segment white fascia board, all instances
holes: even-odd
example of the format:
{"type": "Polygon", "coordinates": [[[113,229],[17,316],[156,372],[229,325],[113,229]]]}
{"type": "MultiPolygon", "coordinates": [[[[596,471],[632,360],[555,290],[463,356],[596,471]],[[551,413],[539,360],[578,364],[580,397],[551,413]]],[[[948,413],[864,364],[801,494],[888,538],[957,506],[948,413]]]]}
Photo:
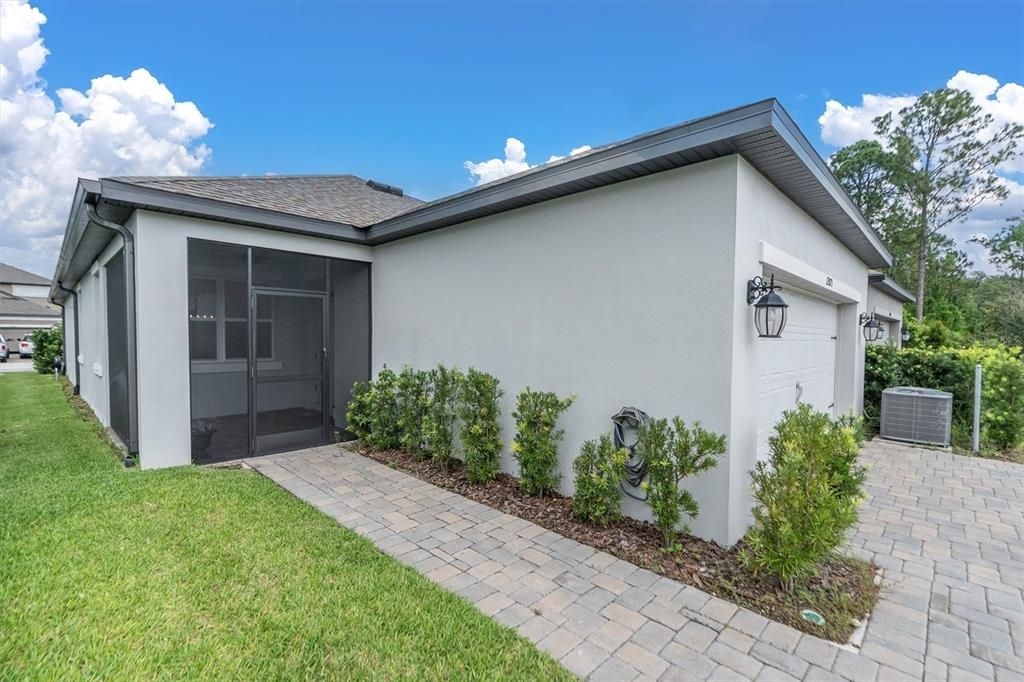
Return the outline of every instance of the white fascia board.
{"type": "Polygon", "coordinates": [[[862,299],[861,292],[855,287],[846,283],[798,258],[764,241],[759,241],[759,259],[766,270],[782,283],[789,283],[801,289],[838,303],[859,303],[862,299]]]}

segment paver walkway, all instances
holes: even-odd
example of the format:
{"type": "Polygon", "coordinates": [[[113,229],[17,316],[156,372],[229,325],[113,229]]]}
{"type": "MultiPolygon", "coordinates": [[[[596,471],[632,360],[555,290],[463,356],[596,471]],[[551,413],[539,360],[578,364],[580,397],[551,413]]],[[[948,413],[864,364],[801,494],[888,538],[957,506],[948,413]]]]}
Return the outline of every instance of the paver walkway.
{"type": "Polygon", "coordinates": [[[473,601],[482,610],[546,650],[576,674],[598,680],[659,679],[870,680],[1024,680],[1024,467],[872,442],[863,454],[874,466],[869,478],[869,495],[850,549],[885,568],[884,590],[859,652],[843,649],[534,525],[464,498],[334,445],[248,460],[250,465],[435,581],[473,601]]]}

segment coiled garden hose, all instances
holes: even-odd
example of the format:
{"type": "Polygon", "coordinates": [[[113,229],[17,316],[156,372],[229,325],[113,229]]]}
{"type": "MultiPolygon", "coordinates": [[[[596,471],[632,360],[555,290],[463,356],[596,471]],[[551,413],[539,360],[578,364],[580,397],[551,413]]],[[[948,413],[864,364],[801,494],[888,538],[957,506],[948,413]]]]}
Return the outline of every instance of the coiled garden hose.
{"type": "Polygon", "coordinates": [[[631,444],[626,442],[626,429],[635,431],[650,422],[650,417],[646,412],[634,407],[623,407],[616,415],[612,416],[613,426],[613,439],[616,448],[624,448],[631,454],[625,465],[626,473],[624,482],[620,482],[620,487],[624,493],[630,497],[639,501],[646,501],[647,497],[646,492],[642,495],[635,494],[625,486],[626,482],[633,489],[639,488],[647,474],[648,468],[646,460],[641,456],[637,455],[636,448],[639,439],[634,439],[631,444]]]}

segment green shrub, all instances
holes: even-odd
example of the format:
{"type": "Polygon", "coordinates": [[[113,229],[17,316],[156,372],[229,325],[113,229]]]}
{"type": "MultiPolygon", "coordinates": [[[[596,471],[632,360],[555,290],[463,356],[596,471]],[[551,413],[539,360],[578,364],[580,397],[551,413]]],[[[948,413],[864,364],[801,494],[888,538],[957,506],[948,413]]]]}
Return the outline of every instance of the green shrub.
{"type": "MultiPolygon", "coordinates": [[[[1024,362],[1019,348],[1009,348],[1005,346],[995,346],[989,347],[975,346],[958,351],[968,365],[982,364],[982,396],[981,435],[983,442],[1003,450],[1024,446],[1024,362]]],[[[970,407],[973,411],[973,400],[970,407]]]]}
{"type": "Polygon", "coordinates": [[[459,401],[462,391],[463,374],[457,369],[439,365],[429,372],[429,399],[425,414],[423,431],[427,449],[431,454],[432,459],[446,469],[454,455],[455,426],[459,401]]]}
{"type": "Polygon", "coordinates": [[[556,490],[560,480],[558,446],[564,435],[564,431],[555,427],[558,417],[574,402],[575,396],[560,400],[554,392],[533,391],[528,387],[517,397],[517,406],[512,415],[516,422],[517,432],[511,445],[511,450],[520,467],[520,487],[528,495],[543,495],[547,492],[556,490]]]}
{"type": "Polygon", "coordinates": [[[497,378],[487,373],[470,368],[462,384],[462,398],[459,410],[459,416],[462,421],[460,437],[464,452],[464,461],[469,482],[480,483],[493,479],[499,471],[502,447],[499,400],[502,394],[497,378]]]}
{"type": "Polygon", "coordinates": [[[352,387],[352,397],[347,405],[346,420],[346,428],[360,440],[365,442],[371,432],[373,411],[373,381],[357,382],[352,387]]]}
{"type": "Polygon", "coordinates": [[[1006,450],[1020,446],[1024,435],[1024,361],[1021,356],[1021,349],[998,344],[991,346],[975,346],[964,348],[907,348],[900,350],[887,346],[867,346],[865,366],[865,413],[872,427],[878,428],[881,393],[885,388],[902,385],[926,387],[953,393],[952,425],[955,445],[965,447],[969,444],[973,421],[974,383],[974,366],[981,363],[983,370],[982,402],[983,408],[981,425],[983,445],[1006,450]]]}
{"type": "Polygon", "coordinates": [[[699,474],[715,467],[719,456],[726,451],[726,437],[706,430],[698,422],[689,428],[682,419],[675,417],[670,425],[667,419],[654,419],[640,428],[638,433],[637,454],[647,462],[648,478],[643,484],[655,524],[663,533],[665,548],[673,548],[677,528],[682,524],[683,532],[689,532],[689,522],[699,515],[699,505],[690,492],[679,487],[680,482],[686,477],[699,474]],[[685,514],[687,519],[680,518],[685,514]]]}
{"type": "Polygon", "coordinates": [[[63,328],[58,325],[52,328],[40,329],[32,331],[32,340],[34,344],[32,359],[34,369],[38,372],[44,374],[51,374],[54,370],[53,363],[55,358],[60,357],[63,353],[63,328]]]}
{"type": "Polygon", "coordinates": [[[396,448],[402,446],[397,380],[396,374],[385,366],[379,373],[376,380],[365,383],[359,382],[353,386],[353,397],[348,405],[347,412],[348,428],[359,437],[361,441],[373,449],[384,450],[396,448]]]}
{"type": "Polygon", "coordinates": [[[606,434],[597,439],[585,442],[578,457],[574,460],[575,490],[572,500],[574,514],[579,519],[604,526],[621,517],[621,509],[620,482],[625,475],[625,464],[629,457],[629,451],[624,448],[615,448],[611,438],[606,434]]]}
{"type": "Polygon", "coordinates": [[[770,454],[768,462],[759,462],[751,473],[754,497],[760,504],[753,509],[754,524],[748,533],[741,559],[750,569],[775,576],[791,592],[797,582],[814,574],[821,562],[830,556],[843,542],[845,531],[856,522],[858,506],[863,496],[862,487],[865,471],[856,461],[858,446],[852,428],[825,414],[816,412],[808,405],[802,404],[795,409],[785,412],[769,440],[770,454]]]}
{"type": "Polygon", "coordinates": [[[396,383],[396,390],[400,439],[401,446],[420,459],[427,457],[429,453],[425,432],[425,419],[430,403],[430,378],[429,373],[406,366],[399,373],[396,383]]]}

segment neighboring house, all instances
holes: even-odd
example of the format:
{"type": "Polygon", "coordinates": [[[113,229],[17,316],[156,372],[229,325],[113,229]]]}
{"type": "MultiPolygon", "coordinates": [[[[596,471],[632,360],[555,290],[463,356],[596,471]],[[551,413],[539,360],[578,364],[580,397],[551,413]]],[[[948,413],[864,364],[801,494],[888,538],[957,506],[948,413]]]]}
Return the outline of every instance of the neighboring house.
{"type": "MultiPolygon", "coordinates": [[[[869,270],[890,266],[892,258],[794,122],[773,99],[621,141],[426,204],[393,188],[352,177],[112,178],[79,181],[51,295],[66,306],[69,373],[100,418],[140,455],[142,467],[161,467],[270,452],[327,442],[344,423],[352,381],[368,378],[383,366],[428,368],[439,363],[487,370],[501,379],[504,439],[515,435],[511,413],[516,394],[527,386],[578,397],[563,418],[563,490],[572,488],[572,461],[583,441],[611,430],[610,417],[624,406],[635,406],[655,416],[681,416],[728,435],[729,451],[715,470],[690,485],[703,509],[694,531],[725,544],[741,538],[750,520],[749,470],[767,451],[767,438],[781,413],[801,400],[836,415],[861,410],[864,344],[858,317],[867,310],[869,270]],[[773,276],[783,287],[789,320],[781,338],[758,338],[748,297],[748,280],[773,276]]],[[[644,517],[644,504],[627,499],[626,512],[644,517]]],[[[507,448],[502,465],[515,471],[507,448]]]]}
{"type": "Polygon", "coordinates": [[[49,299],[51,280],[27,271],[0,262],[0,293],[6,293],[51,309],[59,313],[59,306],[54,305],[49,299]]]}
{"type": "Polygon", "coordinates": [[[7,339],[9,348],[12,355],[17,353],[17,342],[30,332],[37,329],[47,329],[60,324],[60,308],[49,303],[45,297],[49,295],[49,281],[36,274],[0,263],[0,273],[8,281],[0,285],[0,335],[7,339]],[[42,280],[47,285],[15,285],[10,279],[22,279],[22,273],[38,280],[42,280]],[[43,299],[38,296],[28,297],[17,296],[9,291],[16,287],[19,292],[38,294],[32,288],[43,289],[43,299]]]}
{"type": "Polygon", "coordinates": [[[889,276],[879,272],[873,272],[869,274],[870,287],[868,291],[867,304],[867,314],[873,314],[882,325],[883,332],[882,337],[872,343],[893,345],[898,348],[902,347],[903,317],[903,304],[916,304],[916,297],[898,284],[889,276]]]}

